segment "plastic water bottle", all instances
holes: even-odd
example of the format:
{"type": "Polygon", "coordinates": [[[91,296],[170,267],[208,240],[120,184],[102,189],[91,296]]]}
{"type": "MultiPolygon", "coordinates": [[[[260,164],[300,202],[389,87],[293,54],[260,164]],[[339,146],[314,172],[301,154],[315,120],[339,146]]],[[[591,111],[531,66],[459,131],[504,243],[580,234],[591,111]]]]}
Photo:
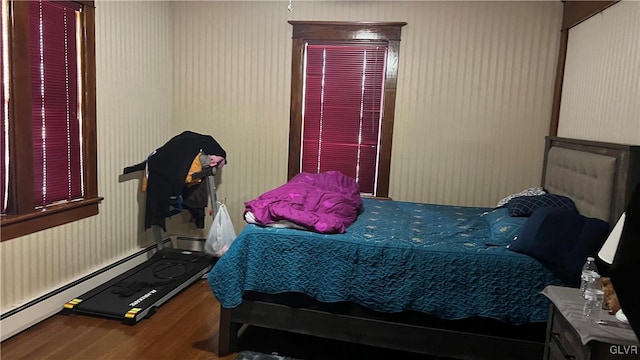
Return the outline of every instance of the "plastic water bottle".
{"type": "Polygon", "coordinates": [[[590,280],[594,275],[598,275],[598,270],[595,263],[595,259],[592,257],[588,257],[585,263],[582,268],[581,279],[580,291],[582,296],[584,297],[585,290],[587,285],[590,280]]]}
{"type": "Polygon", "coordinates": [[[602,304],[604,300],[604,294],[602,282],[599,275],[595,274],[588,282],[585,289],[584,298],[583,314],[587,320],[597,323],[600,322],[600,315],[602,304]]]}

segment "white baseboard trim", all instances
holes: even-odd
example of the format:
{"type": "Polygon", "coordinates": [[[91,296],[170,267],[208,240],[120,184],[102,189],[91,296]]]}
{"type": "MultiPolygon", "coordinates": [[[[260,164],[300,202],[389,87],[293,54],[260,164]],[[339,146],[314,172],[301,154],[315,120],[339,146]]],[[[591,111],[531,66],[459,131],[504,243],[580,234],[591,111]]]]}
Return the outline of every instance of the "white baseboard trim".
{"type": "Polygon", "coordinates": [[[60,312],[63,308],[64,304],[73,299],[112,279],[147,260],[155,251],[155,245],[141,250],[123,259],[90,274],[80,279],[48,293],[0,316],[0,341],[3,341],[54,315],[60,312]]]}

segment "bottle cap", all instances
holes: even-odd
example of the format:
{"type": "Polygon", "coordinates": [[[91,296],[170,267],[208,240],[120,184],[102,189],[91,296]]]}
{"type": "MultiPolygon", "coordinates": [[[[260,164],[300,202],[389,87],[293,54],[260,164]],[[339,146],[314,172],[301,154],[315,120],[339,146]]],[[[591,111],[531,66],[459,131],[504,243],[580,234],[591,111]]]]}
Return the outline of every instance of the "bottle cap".
{"type": "Polygon", "coordinates": [[[596,260],[593,258],[595,257],[587,257],[587,260],[592,261],[596,260]]]}

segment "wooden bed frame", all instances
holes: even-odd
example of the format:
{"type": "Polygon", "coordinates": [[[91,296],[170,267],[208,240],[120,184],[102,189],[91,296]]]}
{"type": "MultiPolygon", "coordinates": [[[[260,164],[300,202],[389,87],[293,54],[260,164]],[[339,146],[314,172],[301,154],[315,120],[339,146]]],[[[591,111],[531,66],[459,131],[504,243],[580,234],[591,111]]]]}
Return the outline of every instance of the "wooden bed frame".
{"type": "MultiPolygon", "coordinates": [[[[543,355],[545,324],[541,323],[518,326],[508,326],[489,319],[471,319],[448,321],[430,318],[423,314],[389,314],[377,313],[353,304],[322,304],[305,297],[303,301],[292,302],[279,295],[249,294],[238,308],[221,308],[218,345],[218,355],[223,356],[237,350],[237,339],[245,326],[250,325],[374,346],[439,356],[468,359],[472,353],[474,359],[541,359],[543,355]]],[[[609,215],[609,222],[613,226],[622,213],[634,187],[640,180],[640,146],[630,146],[547,136],[542,184],[546,184],[547,170],[547,155],[552,147],[557,147],[608,156],[615,158],[614,176],[609,215]]]]}

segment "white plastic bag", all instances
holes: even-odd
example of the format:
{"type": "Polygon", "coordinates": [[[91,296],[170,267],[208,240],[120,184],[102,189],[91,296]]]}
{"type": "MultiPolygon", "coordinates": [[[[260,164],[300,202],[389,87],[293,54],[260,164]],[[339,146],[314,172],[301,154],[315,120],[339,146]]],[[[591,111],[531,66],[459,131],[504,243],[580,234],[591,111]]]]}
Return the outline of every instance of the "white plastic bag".
{"type": "Polygon", "coordinates": [[[207,254],[218,257],[222,256],[227,250],[236,237],[236,234],[225,204],[221,204],[219,207],[212,224],[206,241],[204,245],[204,250],[207,254]]]}

